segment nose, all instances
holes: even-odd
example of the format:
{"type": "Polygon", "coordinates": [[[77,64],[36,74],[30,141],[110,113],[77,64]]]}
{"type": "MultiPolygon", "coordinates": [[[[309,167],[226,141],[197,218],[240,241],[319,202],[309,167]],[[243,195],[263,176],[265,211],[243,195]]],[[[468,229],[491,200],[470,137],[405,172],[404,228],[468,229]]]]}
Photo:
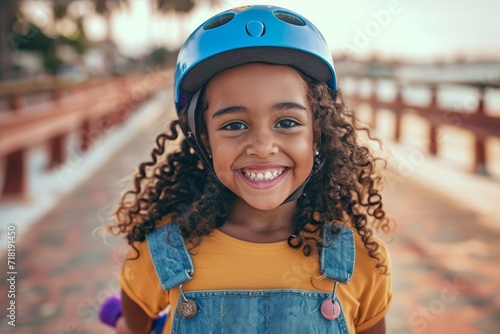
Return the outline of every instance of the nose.
{"type": "Polygon", "coordinates": [[[249,136],[249,140],[247,144],[246,153],[249,155],[257,156],[261,158],[265,158],[272,155],[276,154],[278,151],[278,145],[275,137],[271,129],[260,129],[255,131],[249,136]]]}

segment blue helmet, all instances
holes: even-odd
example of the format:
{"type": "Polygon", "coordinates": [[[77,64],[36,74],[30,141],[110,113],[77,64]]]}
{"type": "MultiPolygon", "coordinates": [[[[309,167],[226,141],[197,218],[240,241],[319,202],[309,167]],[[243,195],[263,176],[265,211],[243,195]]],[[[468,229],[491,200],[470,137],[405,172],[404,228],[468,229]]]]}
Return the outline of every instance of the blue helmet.
{"type": "Polygon", "coordinates": [[[289,10],[279,7],[264,5],[256,5],[235,8],[223,12],[209,19],[193,32],[180,50],[177,61],[174,79],[174,91],[176,108],[178,114],[193,95],[216,74],[228,68],[251,62],[260,62],[274,64],[291,65],[314,79],[325,82],[335,91],[337,90],[336,77],[331,53],[324,38],[316,27],[312,23],[301,16],[289,10]]]}

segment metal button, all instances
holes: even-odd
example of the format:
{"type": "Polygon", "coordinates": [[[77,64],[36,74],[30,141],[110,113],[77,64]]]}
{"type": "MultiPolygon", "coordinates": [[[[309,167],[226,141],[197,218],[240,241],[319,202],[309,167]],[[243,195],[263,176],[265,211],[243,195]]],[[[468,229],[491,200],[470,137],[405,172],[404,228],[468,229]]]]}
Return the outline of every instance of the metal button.
{"type": "Polygon", "coordinates": [[[337,301],[332,302],[332,298],[327,298],[329,299],[324,300],[320,307],[321,313],[324,318],[328,320],[333,320],[337,319],[340,314],[340,306],[337,301]]]}
{"type": "Polygon", "coordinates": [[[192,299],[188,299],[184,300],[181,299],[178,304],[177,306],[177,310],[181,316],[182,316],[186,318],[191,318],[195,316],[198,310],[197,304],[192,299]]]}

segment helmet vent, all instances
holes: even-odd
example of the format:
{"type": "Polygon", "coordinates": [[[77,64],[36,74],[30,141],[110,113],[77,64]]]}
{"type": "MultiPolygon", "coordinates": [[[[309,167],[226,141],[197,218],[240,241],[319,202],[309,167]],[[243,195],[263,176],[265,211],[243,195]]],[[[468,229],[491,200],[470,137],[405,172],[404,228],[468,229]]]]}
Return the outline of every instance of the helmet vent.
{"type": "Polygon", "coordinates": [[[232,20],[235,16],[235,14],[230,12],[231,13],[225,13],[218,16],[207,22],[203,28],[204,30],[208,30],[216,28],[226,24],[232,20]]]}
{"type": "Polygon", "coordinates": [[[296,15],[296,14],[286,11],[277,10],[279,11],[273,11],[273,15],[280,20],[287,23],[298,26],[305,26],[306,24],[304,20],[296,15]]]}

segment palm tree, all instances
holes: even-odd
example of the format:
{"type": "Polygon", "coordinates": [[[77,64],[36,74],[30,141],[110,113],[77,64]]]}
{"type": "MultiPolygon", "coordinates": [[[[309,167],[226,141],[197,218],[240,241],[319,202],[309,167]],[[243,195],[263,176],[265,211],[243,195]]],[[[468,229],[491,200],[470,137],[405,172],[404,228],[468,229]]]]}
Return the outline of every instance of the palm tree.
{"type": "Polygon", "coordinates": [[[129,0],[93,0],[95,7],[95,12],[104,18],[106,22],[107,29],[106,36],[104,42],[107,48],[105,50],[106,61],[108,70],[114,67],[114,62],[115,58],[113,54],[114,49],[110,49],[113,44],[111,36],[112,36],[112,30],[111,15],[113,11],[125,8],[125,9],[129,9],[129,0]]]}
{"type": "Polygon", "coordinates": [[[16,37],[12,31],[12,26],[16,19],[19,13],[19,2],[12,0],[2,0],[0,3],[0,80],[11,79],[11,72],[13,53],[17,48],[17,42],[16,37]]]}
{"type": "Polygon", "coordinates": [[[187,37],[186,24],[186,15],[198,4],[202,2],[207,2],[210,6],[214,7],[220,4],[221,0],[152,0],[153,4],[153,8],[155,8],[155,2],[156,4],[156,8],[160,14],[165,14],[173,12],[173,13],[177,14],[177,18],[179,19],[180,30],[183,36],[183,37],[187,37]]]}
{"type": "Polygon", "coordinates": [[[163,0],[152,0],[157,2],[157,8],[162,12],[174,11],[178,13],[188,13],[193,9],[197,2],[205,1],[211,6],[216,6],[220,4],[221,0],[163,0]]]}
{"type": "Polygon", "coordinates": [[[157,4],[157,8],[161,13],[165,13],[173,11],[177,13],[187,13],[191,11],[194,7],[195,3],[195,0],[154,0],[157,4]]]}

